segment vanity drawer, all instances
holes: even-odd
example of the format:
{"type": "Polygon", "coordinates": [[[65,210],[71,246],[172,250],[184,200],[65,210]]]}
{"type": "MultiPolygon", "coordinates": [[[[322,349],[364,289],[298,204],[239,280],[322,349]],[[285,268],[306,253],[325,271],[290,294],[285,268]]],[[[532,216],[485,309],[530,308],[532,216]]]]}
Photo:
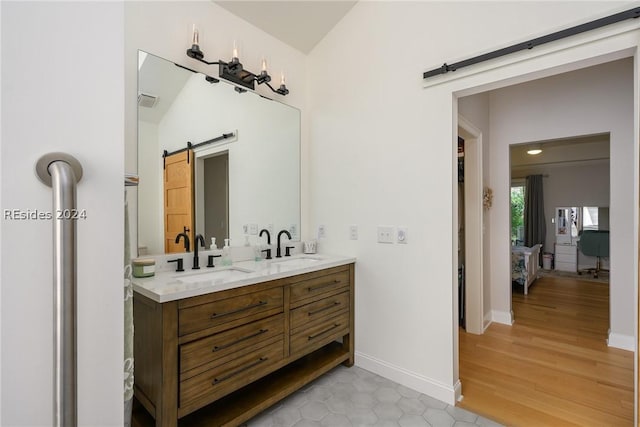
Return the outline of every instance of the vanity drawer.
{"type": "Polygon", "coordinates": [[[302,328],[291,336],[290,341],[290,346],[291,354],[293,355],[299,352],[303,352],[308,353],[349,333],[349,311],[345,311],[335,316],[328,318],[321,322],[313,324],[306,328],[302,328]]]}
{"type": "Polygon", "coordinates": [[[298,306],[309,303],[332,294],[340,293],[349,289],[349,270],[346,268],[334,271],[330,274],[312,278],[299,282],[290,285],[290,301],[292,306],[298,306]]]}
{"type": "Polygon", "coordinates": [[[280,339],[257,350],[249,352],[240,352],[229,362],[206,371],[200,374],[180,382],[179,404],[182,409],[186,407],[195,408],[203,406],[262,377],[271,371],[270,367],[284,359],[284,340],[280,339]]]}
{"type": "MultiPolygon", "coordinates": [[[[282,337],[284,330],[284,315],[280,314],[238,327],[180,346],[180,370],[181,374],[193,369],[197,372],[221,364],[226,363],[232,354],[240,350],[250,351],[256,347],[260,348],[262,342],[276,336],[282,337]]],[[[190,376],[196,375],[192,372],[190,376]]]]}
{"type": "Polygon", "coordinates": [[[178,331],[180,336],[206,329],[228,324],[229,328],[242,325],[271,315],[283,312],[283,287],[277,287],[271,289],[235,296],[185,308],[179,309],[178,331]]]}
{"type": "Polygon", "coordinates": [[[292,333],[296,333],[299,328],[304,328],[317,321],[326,317],[332,317],[337,313],[349,309],[349,293],[348,291],[339,294],[330,296],[299,307],[291,311],[290,320],[290,326],[292,333]]]}

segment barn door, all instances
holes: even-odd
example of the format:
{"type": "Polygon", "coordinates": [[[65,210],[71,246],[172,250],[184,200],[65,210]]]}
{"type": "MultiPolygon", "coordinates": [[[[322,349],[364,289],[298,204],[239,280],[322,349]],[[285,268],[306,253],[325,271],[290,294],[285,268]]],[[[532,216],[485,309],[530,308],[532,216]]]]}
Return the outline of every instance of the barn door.
{"type": "Polygon", "coordinates": [[[175,243],[176,236],[185,231],[189,237],[190,242],[193,242],[194,217],[194,193],[193,189],[194,161],[192,150],[188,150],[165,157],[164,174],[164,213],[165,253],[184,252],[184,243],[181,239],[180,244],[175,243]]]}

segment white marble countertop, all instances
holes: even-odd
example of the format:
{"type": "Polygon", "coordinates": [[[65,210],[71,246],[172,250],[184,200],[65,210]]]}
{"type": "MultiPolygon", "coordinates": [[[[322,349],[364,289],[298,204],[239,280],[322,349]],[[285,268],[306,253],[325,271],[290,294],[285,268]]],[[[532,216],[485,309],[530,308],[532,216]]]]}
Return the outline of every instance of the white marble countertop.
{"type": "Polygon", "coordinates": [[[292,276],[348,264],[355,262],[355,258],[341,256],[321,254],[296,255],[279,259],[257,261],[237,261],[231,266],[209,268],[203,267],[199,270],[193,270],[186,267],[184,272],[166,271],[158,272],[155,276],[147,278],[132,278],[132,282],[134,291],[160,303],[187,298],[258,283],[292,276]]]}

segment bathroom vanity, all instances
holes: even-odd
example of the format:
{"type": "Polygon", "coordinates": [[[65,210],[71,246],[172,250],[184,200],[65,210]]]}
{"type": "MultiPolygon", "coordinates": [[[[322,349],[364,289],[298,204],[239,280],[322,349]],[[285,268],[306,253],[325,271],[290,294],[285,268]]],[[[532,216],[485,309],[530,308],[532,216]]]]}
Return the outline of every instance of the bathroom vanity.
{"type": "Polygon", "coordinates": [[[254,262],[236,263],[232,268],[206,270],[197,275],[164,273],[148,279],[134,279],[135,369],[135,396],[154,419],[157,426],[196,425],[221,426],[239,425],[339,364],[354,365],[354,259],[340,257],[292,258],[280,263],[254,262]]]}

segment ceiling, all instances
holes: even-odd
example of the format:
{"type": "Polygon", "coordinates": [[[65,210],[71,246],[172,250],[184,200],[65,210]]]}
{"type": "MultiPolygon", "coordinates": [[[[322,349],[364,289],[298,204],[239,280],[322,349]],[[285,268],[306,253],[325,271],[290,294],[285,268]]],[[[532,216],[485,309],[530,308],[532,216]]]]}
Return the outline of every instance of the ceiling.
{"type": "Polygon", "coordinates": [[[609,134],[597,134],[576,137],[559,139],[544,141],[538,141],[525,144],[512,145],[510,149],[512,170],[522,168],[529,168],[538,166],[565,165],[568,163],[602,161],[609,159],[610,155],[609,138],[609,134]],[[531,146],[537,144],[541,145],[542,153],[535,155],[528,155],[526,152],[531,146]]]}
{"type": "Polygon", "coordinates": [[[142,107],[138,109],[140,120],[158,124],[173,102],[176,97],[182,90],[187,81],[193,74],[185,70],[182,72],[175,72],[179,69],[171,62],[153,55],[141,51],[139,55],[138,86],[139,94],[145,94],[151,96],[156,97],[157,101],[153,108],[148,108],[142,107]]]}
{"type": "Polygon", "coordinates": [[[215,1],[215,3],[237,16],[303,53],[308,54],[316,45],[346,14],[355,5],[356,1],[270,1],[215,1]]]}

